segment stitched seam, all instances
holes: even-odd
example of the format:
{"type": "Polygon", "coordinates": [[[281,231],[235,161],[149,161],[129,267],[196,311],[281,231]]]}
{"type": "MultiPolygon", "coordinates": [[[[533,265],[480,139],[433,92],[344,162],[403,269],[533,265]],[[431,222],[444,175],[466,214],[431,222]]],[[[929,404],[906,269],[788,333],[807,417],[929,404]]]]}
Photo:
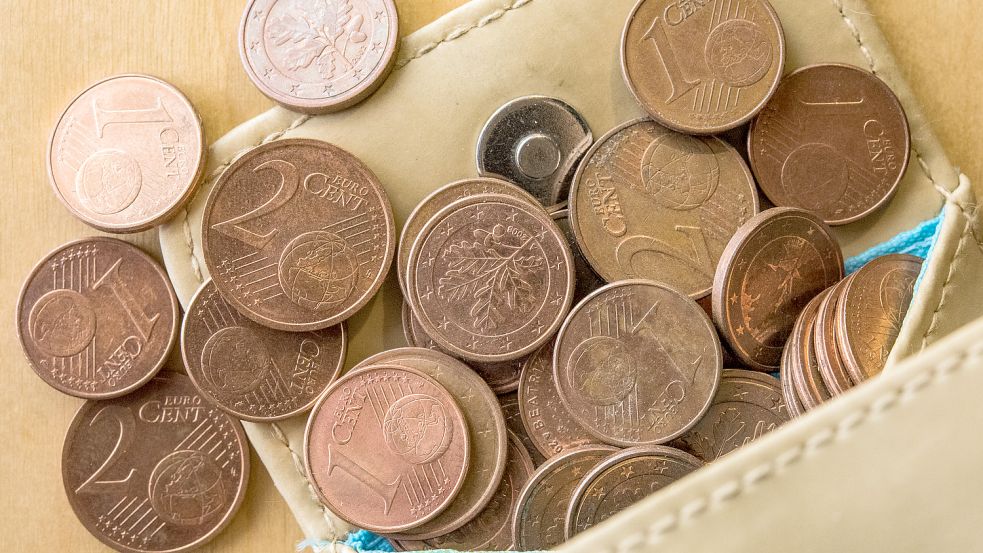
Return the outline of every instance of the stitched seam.
{"type": "Polygon", "coordinates": [[[935,333],[940,312],[947,302],[949,294],[949,287],[956,272],[955,269],[962,250],[966,242],[967,237],[971,235],[970,228],[971,230],[972,220],[967,220],[959,241],[949,264],[949,268],[946,279],[941,288],[938,303],[931,316],[930,322],[923,335],[921,343],[921,349],[924,349],[928,344],[929,336],[935,333]]]}

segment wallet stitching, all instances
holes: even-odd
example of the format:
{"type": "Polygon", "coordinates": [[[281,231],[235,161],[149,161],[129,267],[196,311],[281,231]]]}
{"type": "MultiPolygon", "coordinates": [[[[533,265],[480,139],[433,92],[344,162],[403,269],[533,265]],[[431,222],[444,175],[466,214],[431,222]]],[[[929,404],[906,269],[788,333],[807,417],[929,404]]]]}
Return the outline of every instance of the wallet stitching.
{"type": "Polygon", "coordinates": [[[937,326],[939,313],[946,304],[949,294],[949,288],[956,271],[956,266],[960,258],[960,254],[967,240],[971,235],[972,220],[967,218],[960,239],[952,256],[945,282],[943,284],[940,290],[939,301],[931,316],[930,322],[923,335],[920,349],[924,349],[928,344],[929,337],[937,332],[937,326]]]}

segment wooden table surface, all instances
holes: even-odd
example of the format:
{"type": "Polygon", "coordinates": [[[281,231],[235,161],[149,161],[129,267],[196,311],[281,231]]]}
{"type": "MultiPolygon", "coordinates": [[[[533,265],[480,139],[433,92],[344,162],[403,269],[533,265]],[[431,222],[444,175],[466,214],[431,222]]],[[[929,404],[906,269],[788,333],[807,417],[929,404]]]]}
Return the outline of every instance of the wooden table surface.
{"type": "MultiPolygon", "coordinates": [[[[40,381],[25,362],[13,328],[15,302],[22,279],[41,256],[64,241],[96,233],[68,214],[56,199],[47,182],[43,158],[50,127],[67,102],[87,84],[104,76],[125,72],[145,72],[163,77],[184,91],[201,112],[210,141],[272,105],[248,81],[239,63],[235,34],[244,1],[224,0],[0,0],[5,23],[0,38],[0,129],[4,134],[0,169],[7,195],[0,205],[0,318],[8,326],[0,337],[0,403],[6,416],[0,428],[0,550],[101,551],[107,549],[84,530],[72,513],[63,492],[60,471],[60,453],[64,432],[81,401],[55,392],[40,381]]],[[[976,68],[983,54],[983,40],[976,30],[983,25],[983,5],[971,0],[868,0],[916,93],[954,163],[979,184],[983,160],[977,154],[983,142],[983,104],[978,100],[983,73],[976,68]]],[[[255,456],[247,499],[233,522],[205,551],[268,552],[293,551],[301,532],[255,456]]],[[[403,33],[410,33],[466,0],[397,0],[403,33]]],[[[159,257],[156,230],[130,237],[159,257]]]]}

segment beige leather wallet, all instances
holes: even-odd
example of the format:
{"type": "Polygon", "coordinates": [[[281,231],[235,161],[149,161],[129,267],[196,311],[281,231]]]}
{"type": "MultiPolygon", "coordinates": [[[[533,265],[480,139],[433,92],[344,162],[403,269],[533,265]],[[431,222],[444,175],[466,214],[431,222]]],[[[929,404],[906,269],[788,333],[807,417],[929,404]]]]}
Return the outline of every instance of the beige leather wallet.
{"type": "MultiPolygon", "coordinates": [[[[983,448],[976,432],[983,422],[983,345],[983,322],[967,325],[982,312],[983,290],[977,279],[983,268],[982,236],[971,187],[946,159],[864,3],[858,0],[772,0],[785,26],[789,69],[817,62],[846,62],[874,71],[894,88],[908,112],[913,142],[912,161],[895,198],[884,211],[836,231],[847,255],[855,254],[945,211],[941,231],[886,373],[705,468],[563,546],[568,551],[778,551],[983,550],[978,534],[983,511],[978,505],[983,486],[977,467],[983,448]]],[[[233,130],[210,147],[207,182],[187,210],[160,230],[162,248],[169,273],[185,306],[206,275],[200,245],[202,208],[214,179],[239,155],[260,144],[286,137],[310,137],[329,141],[351,151],[373,169],[387,188],[399,225],[424,195],[447,182],[476,174],[474,151],[481,125],[501,104],[520,95],[537,94],[559,97],[581,111],[596,136],[641,113],[621,79],[618,50],[621,28],[635,0],[474,0],[404,39],[395,71],[375,95],[352,110],[312,118],[276,107],[233,130]]],[[[319,503],[305,478],[301,456],[304,416],[274,424],[246,424],[250,440],[309,539],[340,539],[350,528],[319,503]]],[[[392,277],[377,298],[350,322],[349,366],[375,351],[402,345],[399,289],[392,277]]]]}

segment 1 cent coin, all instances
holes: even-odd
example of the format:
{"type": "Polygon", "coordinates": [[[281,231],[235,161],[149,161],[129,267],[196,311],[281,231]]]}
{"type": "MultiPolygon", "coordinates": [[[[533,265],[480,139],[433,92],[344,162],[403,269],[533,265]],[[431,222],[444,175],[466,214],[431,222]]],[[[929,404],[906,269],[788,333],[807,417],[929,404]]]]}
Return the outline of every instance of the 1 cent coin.
{"type": "Polygon", "coordinates": [[[324,390],[339,376],[344,362],[347,344],[344,323],[317,331],[292,333],[270,329],[245,318],[232,308],[219,293],[210,279],[200,288],[192,299],[184,319],[181,336],[182,354],[188,374],[197,388],[211,401],[237,418],[258,422],[285,419],[310,409],[324,390]]]}
{"type": "Polygon", "coordinates": [[[364,306],[379,288],[390,266],[395,246],[395,227],[388,197],[374,174],[352,154],[328,143],[307,139],[285,139],[264,144],[246,153],[225,170],[210,193],[202,215],[203,251],[208,271],[223,297],[239,312],[259,324],[280,330],[295,331],[319,330],[340,323],[364,306]]]}
{"type": "Polygon", "coordinates": [[[135,393],[111,400],[86,402],[75,415],[66,435],[62,457],[62,476],[69,503],[86,529],[105,544],[119,551],[175,553],[195,549],[216,536],[230,521],[244,498],[249,472],[249,452],[245,434],[240,423],[212,405],[197,392],[188,378],[175,372],[165,371],[135,393]]]}
{"type": "Polygon", "coordinates": [[[654,119],[671,128],[690,134],[715,134],[737,127],[751,119],[765,104],[777,88],[785,60],[785,41],[780,21],[772,6],[765,0],[721,2],[662,0],[640,0],[629,16],[621,39],[621,62],[624,79],[635,98],[654,119]]]}
{"type": "Polygon", "coordinates": [[[190,101],[173,86],[157,78],[144,75],[119,75],[97,82],[86,89],[70,103],[57,122],[49,143],[46,161],[48,173],[56,195],[72,214],[91,226],[103,231],[121,233],[146,230],[165,221],[177,212],[193,194],[204,167],[204,135],[200,118],[190,101]]]}
{"type": "Polygon", "coordinates": [[[538,467],[544,463],[546,459],[538,450],[529,435],[521,416],[519,405],[518,394],[515,392],[499,395],[499,402],[501,406],[508,430],[517,436],[520,440],[524,448],[529,454],[535,466],[538,467]]]}
{"type": "Polygon", "coordinates": [[[253,84],[266,96],[287,108],[311,114],[318,114],[341,110],[356,104],[371,95],[383,82],[393,66],[398,45],[398,19],[395,3],[391,0],[343,0],[335,2],[308,2],[304,0],[250,0],[244,12],[238,34],[239,52],[246,72],[253,84]]]}
{"type": "Polygon", "coordinates": [[[853,222],[885,205],[895,192],[908,164],[910,148],[909,128],[902,105],[888,86],[872,73],[852,66],[833,64],[825,64],[802,68],[785,77],[774,96],[752,125],[748,138],[750,162],[761,189],[775,205],[796,207],[813,211],[829,224],[836,225],[853,222]]]}
{"type": "Polygon", "coordinates": [[[178,336],[179,314],[178,301],[165,271],[149,256],[129,243],[110,238],[92,237],[68,243],[50,253],[36,265],[24,284],[17,305],[17,333],[25,354],[33,369],[47,384],[64,393],[87,399],[105,399],[124,395],[140,387],[155,375],[164,363],[178,336]]]}
{"type": "Polygon", "coordinates": [[[629,280],[607,285],[590,295],[574,308],[558,334],[554,359],[554,377],[562,403],[577,422],[598,439],[617,446],[652,445],[667,442],[681,435],[696,423],[709,407],[718,387],[722,365],[722,349],[710,319],[694,300],[665,285],[651,281],[629,280]]]}

